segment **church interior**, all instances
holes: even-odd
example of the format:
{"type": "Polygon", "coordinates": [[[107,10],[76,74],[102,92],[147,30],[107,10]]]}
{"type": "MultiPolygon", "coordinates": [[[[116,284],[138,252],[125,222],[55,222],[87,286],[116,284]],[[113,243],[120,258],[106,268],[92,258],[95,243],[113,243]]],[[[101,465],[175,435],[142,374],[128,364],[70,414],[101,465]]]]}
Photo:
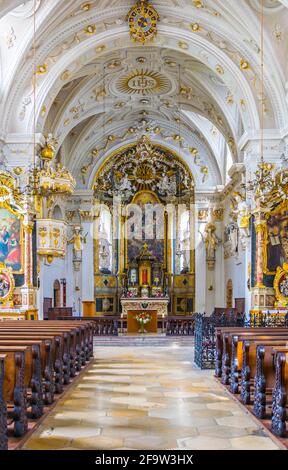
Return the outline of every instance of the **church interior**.
{"type": "Polygon", "coordinates": [[[206,450],[287,450],[288,329],[288,0],[1,0],[0,9],[0,450],[206,450]]]}

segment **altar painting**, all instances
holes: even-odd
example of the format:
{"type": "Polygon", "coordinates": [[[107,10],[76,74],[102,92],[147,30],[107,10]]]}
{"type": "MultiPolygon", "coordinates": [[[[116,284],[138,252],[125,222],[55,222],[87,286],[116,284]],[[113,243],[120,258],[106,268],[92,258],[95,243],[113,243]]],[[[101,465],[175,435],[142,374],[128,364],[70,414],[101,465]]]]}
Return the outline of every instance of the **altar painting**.
{"type": "Polygon", "coordinates": [[[148,246],[148,251],[150,252],[151,256],[156,258],[159,263],[164,264],[164,240],[152,239],[154,240],[146,240],[144,237],[143,240],[136,239],[132,239],[128,241],[128,261],[131,262],[140,256],[141,252],[143,249],[143,245],[145,242],[148,246]]]}
{"type": "Polygon", "coordinates": [[[0,208],[0,263],[2,263],[7,267],[11,267],[14,273],[20,273],[22,268],[22,245],[21,226],[21,222],[17,215],[11,212],[5,208],[0,208]]]}
{"type": "Polygon", "coordinates": [[[287,206],[285,206],[271,214],[267,220],[266,252],[265,261],[265,274],[271,275],[275,274],[278,267],[288,262],[288,210],[287,206]]]}
{"type": "MultiPolygon", "coordinates": [[[[150,252],[151,257],[155,257],[158,262],[164,265],[165,257],[165,245],[166,227],[167,227],[165,214],[162,211],[160,215],[153,211],[153,207],[157,208],[156,204],[159,204],[159,199],[153,192],[147,191],[138,192],[133,199],[132,203],[138,206],[142,214],[142,225],[141,222],[141,216],[138,222],[142,227],[136,227],[136,224],[131,224],[130,229],[130,238],[126,233],[128,243],[127,252],[128,264],[140,256],[144,243],[148,244],[148,252],[150,252]],[[148,221],[146,227],[145,212],[146,207],[153,212],[153,227],[150,227],[148,221]]],[[[128,206],[127,210],[128,218],[128,225],[129,223],[129,217],[133,211],[133,206],[128,206]]]]}

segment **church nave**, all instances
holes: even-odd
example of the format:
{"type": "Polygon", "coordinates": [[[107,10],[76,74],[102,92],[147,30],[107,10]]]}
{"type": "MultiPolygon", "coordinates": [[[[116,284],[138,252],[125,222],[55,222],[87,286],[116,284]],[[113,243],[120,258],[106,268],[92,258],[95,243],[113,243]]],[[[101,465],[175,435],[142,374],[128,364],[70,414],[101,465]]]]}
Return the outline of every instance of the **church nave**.
{"type": "Polygon", "coordinates": [[[170,342],[166,347],[96,347],[93,362],[40,425],[22,448],[30,450],[122,450],[126,449],[149,450],[186,450],[223,450],[276,450],[280,448],[244,409],[228,395],[214,378],[212,371],[199,371],[193,363],[193,348],[170,342]]]}
{"type": "Polygon", "coordinates": [[[231,451],[288,449],[288,0],[0,0],[0,456],[38,458],[37,450],[47,450],[48,459],[58,459],[57,450],[90,450],[76,455],[83,468],[86,456],[108,455],[117,449],[120,456],[147,454],[179,457],[200,450],[223,450],[228,461],[231,451]]]}

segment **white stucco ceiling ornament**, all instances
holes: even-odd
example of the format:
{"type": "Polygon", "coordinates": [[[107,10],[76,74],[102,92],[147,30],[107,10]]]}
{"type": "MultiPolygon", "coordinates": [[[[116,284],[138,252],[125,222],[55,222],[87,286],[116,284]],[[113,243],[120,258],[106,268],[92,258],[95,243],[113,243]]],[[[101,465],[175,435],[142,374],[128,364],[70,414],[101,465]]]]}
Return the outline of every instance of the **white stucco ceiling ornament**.
{"type": "MultiPolygon", "coordinates": [[[[259,15],[251,8],[248,0],[240,6],[236,0],[232,0],[230,11],[225,1],[211,0],[160,0],[155,3],[160,14],[159,33],[151,48],[138,46],[137,57],[147,54],[148,59],[153,49],[156,57],[144,64],[135,63],[131,56],[123,58],[123,51],[133,50],[125,17],[132,3],[126,0],[72,1],[55,0],[56,9],[46,10],[46,2],[42,0],[39,17],[43,16],[41,26],[41,43],[37,49],[37,65],[44,71],[38,74],[37,98],[38,130],[42,130],[46,122],[59,130],[68,148],[73,138],[89,121],[94,119],[96,113],[117,114],[117,125],[123,120],[126,129],[133,125],[142,108],[146,108],[148,120],[160,112],[170,124],[180,104],[181,109],[209,118],[212,124],[219,127],[227,140],[240,138],[241,132],[252,133],[259,127],[258,113],[262,98],[259,94],[258,84],[259,74],[259,54],[258,35],[259,15]],[[126,92],[128,74],[142,69],[151,73],[163,75],[170,84],[171,91],[167,91],[167,96],[160,93],[149,96],[149,92],[155,88],[155,80],[145,80],[138,86],[133,75],[128,89],[141,88],[140,92],[120,94],[117,80],[120,76],[126,78],[126,92]],[[104,63],[110,78],[105,80],[105,91],[100,82],[96,94],[91,93],[90,82],[98,66],[102,72],[104,63]],[[183,82],[183,92],[179,98],[177,92],[178,58],[183,55],[187,58],[187,63],[182,59],[181,88],[183,82]],[[169,54],[170,65],[162,66],[164,43],[169,54]],[[70,90],[63,90],[63,84],[72,84],[79,79],[70,90]],[[108,61],[118,60],[121,64],[108,66],[108,61]],[[135,116],[129,115],[131,110],[135,110],[135,116]],[[228,91],[233,97],[228,99],[228,91]]],[[[18,43],[13,49],[13,57],[21,53],[16,67],[11,66],[11,71],[17,71],[5,88],[3,98],[3,126],[6,132],[28,132],[31,128],[32,103],[25,105],[30,94],[31,80],[31,55],[29,51],[29,36],[31,31],[27,29],[27,36],[23,37],[23,44],[27,44],[27,49],[18,48],[18,43]],[[19,113],[25,106],[25,114],[20,124],[15,118],[17,106],[19,113]]],[[[269,43],[266,52],[271,68],[265,80],[268,106],[274,113],[266,123],[271,129],[284,124],[286,103],[282,96],[280,67],[269,43]]],[[[279,7],[278,2],[267,1],[265,5],[272,14],[279,7]]],[[[96,139],[107,130],[100,122],[96,139]]]]}
{"type": "Polygon", "coordinates": [[[34,15],[34,12],[37,12],[41,4],[41,0],[36,0],[34,3],[34,0],[27,0],[29,1],[24,1],[21,5],[12,10],[10,14],[15,17],[18,18],[28,18],[34,15]]]}
{"type": "MultiPolygon", "coordinates": [[[[45,77],[45,73],[43,73],[41,77],[41,79],[45,78],[44,75],[45,77]]],[[[177,44],[177,48],[179,46],[179,42],[180,41],[176,42],[177,44]]],[[[49,68],[47,72],[49,73],[49,68]]],[[[62,74],[60,75],[63,75],[63,71],[62,74]]],[[[98,45],[97,47],[99,47],[98,45]]]]}
{"type": "MultiPolygon", "coordinates": [[[[283,7],[285,5],[278,0],[263,0],[263,4],[265,13],[276,13],[280,11],[283,7]]],[[[256,11],[260,12],[262,7],[262,0],[249,0],[249,1],[251,5],[256,11]]]]}
{"type": "Polygon", "coordinates": [[[171,83],[169,79],[163,74],[156,71],[151,70],[142,68],[143,69],[137,69],[125,75],[121,76],[117,79],[116,86],[119,96],[120,94],[124,95],[131,94],[129,95],[147,96],[156,94],[159,95],[164,95],[168,93],[171,89],[171,83]]]}

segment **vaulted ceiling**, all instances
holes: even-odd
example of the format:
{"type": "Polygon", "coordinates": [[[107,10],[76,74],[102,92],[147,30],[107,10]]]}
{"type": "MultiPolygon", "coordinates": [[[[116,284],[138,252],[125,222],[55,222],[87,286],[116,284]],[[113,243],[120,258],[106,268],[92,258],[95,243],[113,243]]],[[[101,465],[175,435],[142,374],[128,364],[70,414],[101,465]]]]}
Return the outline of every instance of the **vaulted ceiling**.
{"type": "Polygon", "coordinates": [[[50,132],[58,139],[58,158],[73,171],[78,180],[78,187],[90,187],[94,171],[110,153],[134,141],[145,132],[153,139],[178,152],[191,167],[198,187],[204,184],[210,188],[225,185],[229,164],[242,161],[244,142],[260,135],[262,105],[264,109],[264,126],[266,134],[282,138],[288,130],[288,114],[286,97],[287,65],[288,1],[264,0],[265,42],[265,68],[264,95],[261,88],[260,0],[168,0],[150,1],[158,10],[160,17],[157,39],[142,46],[131,41],[126,16],[135,0],[34,0],[30,1],[2,0],[0,7],[1,66],[0,73],[0,136],[4,140],[13,136],[28,136],[33,133],[35,124],[38,134],[50,132]],[[36,98],[34,107],[33,77],[36,66],[36,98]],[[145,90],[136,88],[138,79],[146,81],[145,90]],[[34,8],[36,10],[34,35],[34,8]]]}

